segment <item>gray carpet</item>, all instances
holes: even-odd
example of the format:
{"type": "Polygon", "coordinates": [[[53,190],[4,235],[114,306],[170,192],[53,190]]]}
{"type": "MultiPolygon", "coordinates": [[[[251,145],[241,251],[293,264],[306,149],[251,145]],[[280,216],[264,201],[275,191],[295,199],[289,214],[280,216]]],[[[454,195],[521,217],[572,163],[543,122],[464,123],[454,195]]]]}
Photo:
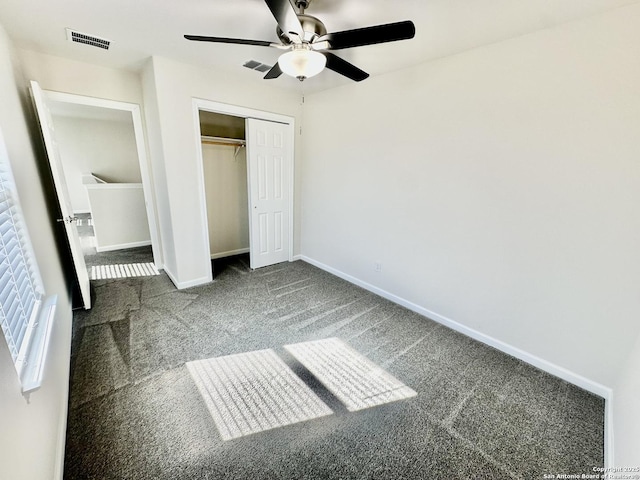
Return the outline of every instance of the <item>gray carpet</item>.
{"type": "Polygon", "coordinates": [[[74,313],[71,390],[64,479],[468,479],[539,479],[545,474],[581,474],[603,465],[604,400],[302,262],[281,264],[250,272],[246,256],[216,261],[214,283],[178,292],[164,274],[154,277],[95,281],[95,308],[74,313]],[[334,414],[223,442],[205,402],[184,363],[271,348],[302,379],[334,414]],[[418,396],[351,412],[284,349],[284,345],[331,337],[339,338],[412,389],[418,396]]]}
{"type": "Polygon", "coordinates": [[[87,267],[102,265],[141,263],[153,262],[153,255],[151,246],[147,246],[125,249],[103,252],[97,252],[95,245],[95,237],[94,228],[91,219],[91,214],[75,214],[77,220],[77,228],[81,241],[85,262],[87,267]]]}

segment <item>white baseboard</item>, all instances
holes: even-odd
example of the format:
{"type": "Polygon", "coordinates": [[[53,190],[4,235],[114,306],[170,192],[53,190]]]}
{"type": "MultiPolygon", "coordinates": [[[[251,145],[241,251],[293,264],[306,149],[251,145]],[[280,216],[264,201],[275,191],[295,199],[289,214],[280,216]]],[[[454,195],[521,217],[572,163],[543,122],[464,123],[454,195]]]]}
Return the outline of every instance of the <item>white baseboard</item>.
{"type": "Polygon", "coordinates": [[[65,405],[60,415],[61,428],[59,430],[57,442],[56,457],[53,475],[55,480],[63,480],[64,472],[64,463],[66,443],[66,426],[68,414],[68,407],[65,405]]]}
{"type": "Polygon", "coordinates": [[[605,399],[605,408],[604,431],[604,468],[610,468],[615,466],[614,447],[614,419],[613,421],[614,413],[613,399],[614,395],[612,390],[605,399]]]}
{"type": "MultiPolygon", "coordinates": [[[[64,472],[64,465],[66,442],[67,421],[68,415],[68,403],[70,386],[68,381],[66,385],[67,387],[62,394],[61,403],[61,410],[59,416],[58,433],[55,464],[53,475],[54,480],[63,480],[64,472]]],[[[66,371],[70,371],[68,367],[66,371]]]]}
{"type": "MultiPolygon", "coordinates": [[[[294,255],[291,259],[290,261],[296,261],[303,260],[303,256],[301,255],[294,255]]],[[[310,261],[309,263],[311,263],[310,261]]]]}
{"type": "Polygon", "coordinates": [[[606,411],[606,422],[605,427],[607,434],[605,439],[607,456],[612,460],[613,440],[612,430],[613,426],[612,417],[612,389],[546,360],[464,325],[366,282],[301,254],[300,259],[347,281],[433,320],[467,336],[497,349],[581,388],[604,398],[606,411]]]}
{"type": "Polygon", "coordinates": [[[188,281],[189,282],[181,282],[177,281],[176,277],[165,265],[164,271],[170,279],[176,288],[180,290],[209,283],[211,283],[211,278],[205,277],[188,281]]]}
{"type": "Polygon", "coordinates": [[[96,249],[97,252],[105,252],[118,250],[138,247],[147,246],[151,245],[151,241],[149,239],[148,241],[134,242],[123,244],[112,245],[104,246],[97,246],[96,249]]]}
{"type": "Polygon", "coordinates": [[[175,276],[165,265],[164,272],[169,278],[176,288],[180,288],[178,286],[178,283],[175,276]]]}
{"type": "Polygon", "coordinates": [[[249,248],[241,248],[243,249],[239,249],[223,252],[211,254],[211,260],[215,259],[227,257],[242,254],[251,252],[249,248]]]}

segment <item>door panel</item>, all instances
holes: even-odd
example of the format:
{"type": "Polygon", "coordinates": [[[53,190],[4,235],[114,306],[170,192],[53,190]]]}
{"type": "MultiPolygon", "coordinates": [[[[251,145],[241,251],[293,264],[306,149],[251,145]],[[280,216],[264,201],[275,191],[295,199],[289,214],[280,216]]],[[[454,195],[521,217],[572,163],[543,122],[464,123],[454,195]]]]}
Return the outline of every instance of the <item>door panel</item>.
{"type": "Polygon", "coordinates": [[[283,158],[279,156],[273,158],[274,164],[274,198],[279,200],[283,198],[283,158]]]}
{"type": "Polygon", "coordinates": [[[275,212],[274,217],[274,223],[275,221],[274,230],[274,251],[278,252],[282,251],[284,242],[283,238],[285,233],[287,233],[283,231],[283,216],[282,212],[275,212]]]}
{"type": "Polygon", "coordinates": [[[289,226],[290,211],[289,194],[290,188],[288,175],[291,159],[286,146],[286,125],[262,120],[247,119],[248,156],[249,198],[251,229],[251,256],[251,268],[258,268],[289,260],[289,226]]]}
{"type": "Polygon", "coordinates": [[[260,213],[259,216],[259,230],[260,248],[259,253],[264,255],[268,253],[268,213],[260,213]]]}
{"type": "Polygon", "coordinates": [[[85,309],[91,308],[90,285],[88,273],[77,228],[63,171],[50,113],[45,101],[44,95],[38,83],[31,80],[31,93],[42,132],[45,146],[63,219],[66,234],[68,238],[75,269],[81,292],[83,303],[85,309]]]}
{"type": "Polygon", "coordinates": [[[267,160],[264,155],[259,155],[257,160],[258,164],[258,173],[259,177],[258,184],[258,200],[268,200],[267,191],[267,160]]]}

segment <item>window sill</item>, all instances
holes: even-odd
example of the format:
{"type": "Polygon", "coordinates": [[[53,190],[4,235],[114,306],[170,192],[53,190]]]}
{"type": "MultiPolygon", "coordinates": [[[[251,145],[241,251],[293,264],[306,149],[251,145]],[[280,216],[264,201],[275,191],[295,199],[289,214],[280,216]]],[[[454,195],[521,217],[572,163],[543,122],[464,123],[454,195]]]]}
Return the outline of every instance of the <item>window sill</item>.
{"type": "Polygon", "coordinates": [[[22,389],[22,393],[29,393],[39,388],[42,384],[45,365],[49,346],[57,300],[57,295],[53,295],[46,299],[42,306],[34,332],[25,366],[22,371],[21,379],[22,389]]]}

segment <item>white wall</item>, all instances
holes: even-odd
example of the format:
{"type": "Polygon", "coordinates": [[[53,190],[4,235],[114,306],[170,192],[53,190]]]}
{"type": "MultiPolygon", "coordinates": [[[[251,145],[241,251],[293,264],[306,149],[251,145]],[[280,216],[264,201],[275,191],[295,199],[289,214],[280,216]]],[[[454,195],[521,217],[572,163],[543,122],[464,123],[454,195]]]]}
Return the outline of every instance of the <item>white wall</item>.
{"type": "Polygon", "coordinates": [[[56,136],[71,202],[74,212],[89,212],[87,192],[82,182],[82,174],[92,173],[109,182],[122,183],[141,183],[141,176],[132,121],[124,122],[62,116],[52,116],[56,131],[56,136]]]}
{"type": "Polygon", "coordinates": [[[176,265],[174,230],[170,212],[168,191],[166,187],[167,181],[167,175],[165,165],[165,155],[163,147],[164,143],[160,126],[160,115],[156,82],[151,59],[141,73],[141,82],[143,86],[145,122],[147,126],[147,139],[153,177],[157,217],[156,221],[162,246],[163,266],[166,271],[176,265]]]}
{"type": "Polygon", "coordinates": [[[26,80],[37,80],[43,89],[132,103],[142,105],[143,101],[142,87],[139,74],[136,72],[99,66],[55,56],[27,50],[19,50],[20,59],[26,80]]]}
{"type": "Polygon", "coordinates": [[[155,171],[165,170],[156,183],[159,202],[160,225],[163,241],[166,237],[171,244],[166,247],[165,270],[180,287],[201,283],[207,280],[210,273],[210,264],[207,260],[209,247],[205,242],[204,203],[200,198],[199,191],[203,186],[198,183],[198,161],[199,137],[196,132],[197,117],[193,112],[192,99],[197,98],[296,117],[298,117],[300,98],[298,93],[274,88],[267,85],[261,88],[243,78],[185,64],[159,57],[154,57],[145,67],[142,78],[145,92],[145,102],[151,152],[156,162],[162,162],[162,166],[154,166],[155,171]]]}
{"type": "Polygon", "coordinates": [[[219,257],[223,254],[249,248],[249,227],[246,148],[241,148],[235,156],[235,147],[203,144],[202,147],[207,213],[210,252],[212,256],[219,257]]]}
{"type": "Polygon", "coordinates": [[[41,188],[37,164],[43,161],[33,149],[30,135],[38,130],[32,110],[23,110],[23,105],[30,108],[30,102],[18,60],[3,27],[0,24],[0,128],[5,139],[24,213],[47,294],[58,294],[58,300],[44,382],[41,388],[26,398],[22,395],[14,366],[4,339],[0,337],[0,478],[16,480],[46,480],[62,478],[62,467],[68,390],[71,329],[71,308],[47,211],[45,197],[41,188]]]}
{"type": "Polygon", "coordinates": [[[143,188],[141,183],[116,183],[112,184],[92,184],[86,186],[93,220],[97,252],[101,252],[150,245],[151,241],[143,188]]]}
{"type": "Polygon", "coordinates": [[[610,388],[639,331],[640,236],[640,5],[636,4],[603,15],[499,43],[348,86],[308,96],[304,107],[302,193],[302,254],[477,331],[610,388]],[[382,262],[382,273],[373,272],[375,261],[382,262]]]}

